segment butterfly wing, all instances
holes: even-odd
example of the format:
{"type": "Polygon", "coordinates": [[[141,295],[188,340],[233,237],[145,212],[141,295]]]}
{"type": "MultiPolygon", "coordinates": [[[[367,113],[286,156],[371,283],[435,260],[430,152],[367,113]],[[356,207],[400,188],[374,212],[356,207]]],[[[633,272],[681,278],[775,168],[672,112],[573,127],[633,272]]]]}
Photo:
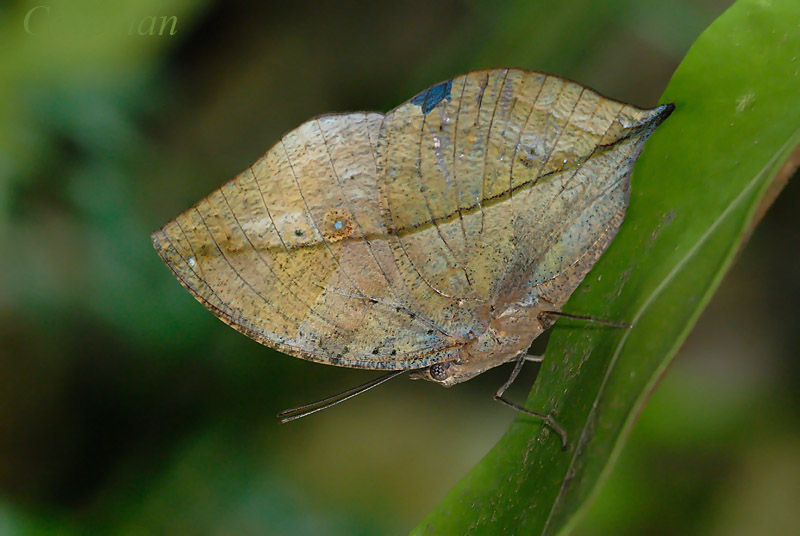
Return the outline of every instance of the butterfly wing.
{"type": "Polygon", "coordinates": [[[222,320],[258,341],[293,355],[316,361],[347,366],[378,369],[417,368],[452,357],[456,351],[452,338],[413,308],[388,245],[376,178],[376,143],[383,115],[362,113],[324,116],[307,122],[285,136],[255,164],[153,234],[155,248],[183,284],[222,320]]]}
{"type": "Polygon", "coordinates": [[[385,115],[372,113],[330,115],[309,121],[288,134],[251,167],[153,234],[154,247],[185,286],[221,319],[260,342],[301,358],[345,366],[394,370],[418,368],[457,357],[460,348],[485,331],[494,309],[503,302],[544,296],[560,307],[613,238],[625,212],[631,166],[646,137],[658,123],[659,110],[644,111],[603,97],[572,82],[539,73],[504,69],[474,72],[431,87],[385,115]]]}
{"type": "Polygon", "coordinates": [[[488,321],[485,303],[496,309],[504,302],[529,301],[538,295],[559,308],[607,246],[620,225],[627,202],[631,167],[647,136],[663,118],[664,109],[643,110],[605,98],[591,90],[558,77],[512,69],[472,72],[431,88],[385,116],[379,139],[379,172],[388,223],[395,237],[393,250],[408,285],[426,296],[417,299],[425,315],[462,337],[481,333],[488,321]]]}

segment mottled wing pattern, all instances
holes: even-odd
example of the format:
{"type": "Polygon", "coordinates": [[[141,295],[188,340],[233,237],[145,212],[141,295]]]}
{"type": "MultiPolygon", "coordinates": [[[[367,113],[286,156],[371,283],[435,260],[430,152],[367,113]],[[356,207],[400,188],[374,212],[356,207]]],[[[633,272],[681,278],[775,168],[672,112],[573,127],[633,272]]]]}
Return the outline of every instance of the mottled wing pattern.
{"type": "MultiPolygon", "coordinates": [[[[603,97],[573,82],[543,74],[511,69],[472,72],[430,89],[386,115],[379,140],[379,175],[396,258],[408,285],[426,295],[417,299],[426,315],[460,337],[479,332],[486,322],[486,304],[527,299],[537,292],[536,285],[552,280],[591,252],[596,261],[602,237],[616,234],[625,207],[632,164],[653,124],[658,110],[641,110],[603,97]]],[[[568,296],[552,298],[560,306],[568,296]]]]}
{"type": "Polygon", "coordinates": [[[631,166],[659,110],[644,111],[603,97],[570,81],[538,73],[503,69],[473,72],[430,88],[387,114],[361,113],[322,116],[304,124],[288,134],[252,166],[153,234],[154,247],[185,286],[221,319],[260,342],[302,358],[345,366],[395,370],[421,367],[456,358],[459,348],[485,331],[493,307],[502,302],[545,296],[559,307],[613,238],[625,212],[631,166]]]}
{"type": "Polygon", "coordinates": [[[263,343],[299,357],[346,366],[385,369],[411,368],[453,357],[453,340],[408,305],[413,302],[403,285],[381,219],[376,171],[376,143],[383,115],[362,113],[324,116],[308,122],[288,134],[251,167],[152,235],[155,247],[184,285],[224,321],[263,343]]]}

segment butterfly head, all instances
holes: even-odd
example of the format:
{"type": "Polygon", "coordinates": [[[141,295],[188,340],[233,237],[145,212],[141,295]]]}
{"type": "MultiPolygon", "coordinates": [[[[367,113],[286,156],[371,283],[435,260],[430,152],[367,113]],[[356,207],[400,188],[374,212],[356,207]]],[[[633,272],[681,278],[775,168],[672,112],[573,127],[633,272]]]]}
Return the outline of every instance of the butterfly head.
{"type": "Polygon", "coordinates": [[[437,383],[445,387],[449,387],[468,380],[488,369],[486,367],[482,367],[477,370],[468,363],[460,363],[453,361],[445,362],[436,363],[428,367],[411,372],[409,376],[412,379],[423,379],[437,383]]]}

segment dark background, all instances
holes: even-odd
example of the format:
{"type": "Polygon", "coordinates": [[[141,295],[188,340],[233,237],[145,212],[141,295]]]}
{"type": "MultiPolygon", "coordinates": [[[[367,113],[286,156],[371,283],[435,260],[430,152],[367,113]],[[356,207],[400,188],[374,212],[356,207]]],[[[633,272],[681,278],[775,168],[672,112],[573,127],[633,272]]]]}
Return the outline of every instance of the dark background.
{"type": "MultiPolygon", "coordinates": [[[[149,233],[253,162],[284,133],[313,116],[333,111],[390,109],[427,86],[473,68],[512,66],[551,72],[579,81],[615,98],[648,107],[654,105],[691,42],[730,3],[724,0],[614,1],[448,1],[271,3],[195,1],[84,2],[77,1],[0,3],[0,503],[0,535],[36,533],[339,534],[404,533],[495,443],[514,416],[490,397],[509,371],[494,371],[450,390],[399,379],[330,411],[281,427],[276,412],[352,386],[376,374],[305,363],[261,346],[221,324],[182,288],[150,247],[149,233]],[[175,33],[161,32],[161,16],[176,16],[175,33]],[[50,6],[27,19],[37,5],[50,6]]],[[[798,250],[800,183],[794,180],[766,216],[646,407],[612,476],[577,532],[584,534],[786,534],[799,529],[795,506],[800,503],[799,349],[800,257],[798,250]]],[[[535,375],[532,366],[513,396],[523,397],[535,375]]]]}

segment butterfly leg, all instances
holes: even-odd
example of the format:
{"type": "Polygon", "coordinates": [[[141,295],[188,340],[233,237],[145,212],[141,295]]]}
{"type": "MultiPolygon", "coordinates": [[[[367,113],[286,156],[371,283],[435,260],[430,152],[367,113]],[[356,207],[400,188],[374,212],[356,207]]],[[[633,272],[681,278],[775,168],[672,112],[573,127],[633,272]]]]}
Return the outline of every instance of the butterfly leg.
{"type": "Polygon", "coordinates": [[[573,319],[586,321],[619,328],[631,328],[632,324],[624,322],[617,322],[586,315],[580,315],[551,310],[545,310],[540,313],[540,316],[563,317],[573,319]]]}
{"type": "MultiPolygon", "coordinates": [[[[504,397],[505,392],[513,383],[518,376],[524,364],[528,359],[527,353],[521,353],[516,359],[516,364],[509,378],[497,391],[494,396],[494,400],[502,403],[516,410],[540,419],[560,436],[562,444],[562,450],[566,450],[567,444],[567,437],[566,433],[551,416],[530,410],[504,397]]],[[[532,357],[540,357],[538,356],[529,356],[532,357]]]]}

